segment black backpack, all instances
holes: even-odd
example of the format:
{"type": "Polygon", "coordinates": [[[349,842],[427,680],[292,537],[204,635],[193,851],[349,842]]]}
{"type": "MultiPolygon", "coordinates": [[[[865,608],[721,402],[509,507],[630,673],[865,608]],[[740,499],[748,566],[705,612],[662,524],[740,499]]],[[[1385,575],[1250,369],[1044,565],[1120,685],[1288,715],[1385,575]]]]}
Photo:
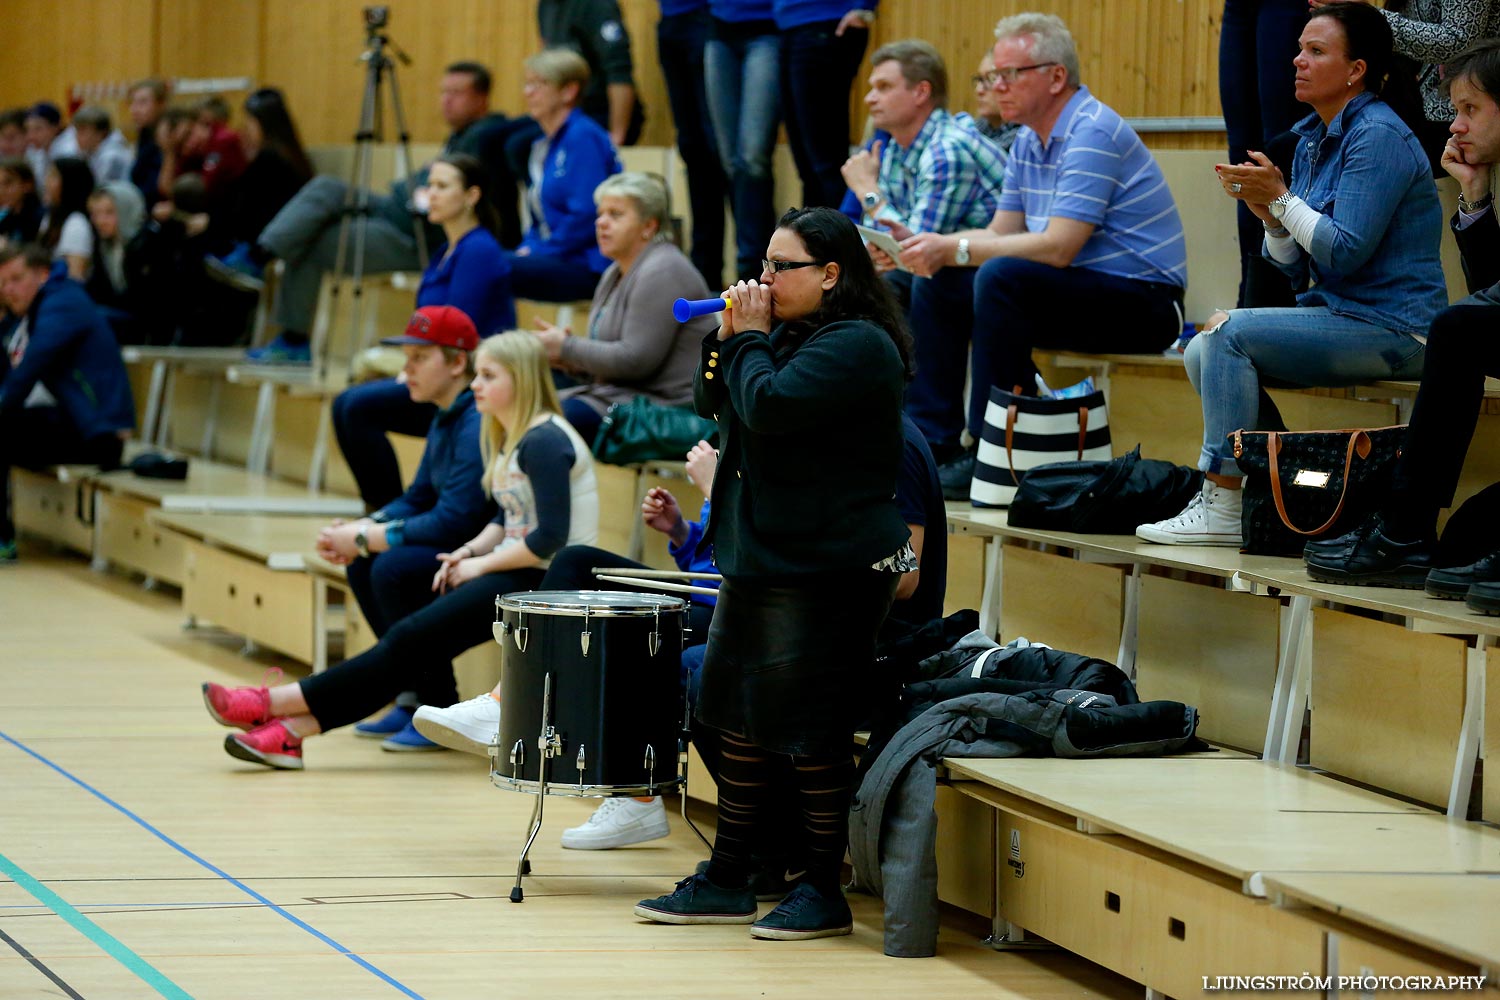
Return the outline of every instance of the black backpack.
{"type": "Polygon", "coordinates": [[[1110,462],[1084,461],[1053,463],[1032,468],[1024,473],[1017,493],[1009,508],[1008,524],[1016,527],[1103,534],[1133,534],[1137,526],[1178,515],[1202,486],[1203,472],[1160,460],[1142,459],[1139,446],[1110,462]]]}

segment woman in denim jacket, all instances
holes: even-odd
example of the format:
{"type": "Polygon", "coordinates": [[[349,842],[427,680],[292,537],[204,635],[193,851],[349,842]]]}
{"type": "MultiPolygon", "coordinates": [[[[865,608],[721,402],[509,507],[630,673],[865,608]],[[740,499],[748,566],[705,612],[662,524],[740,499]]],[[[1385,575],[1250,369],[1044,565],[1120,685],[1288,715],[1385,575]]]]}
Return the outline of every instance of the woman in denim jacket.
{"type": "Polygon", "coordinates": [[[1378,97],[1392,55],[1392,32],[1381,12],[1362,3],[1337,3],[1321,7],[1301,34],[1295,66],[1297,98],[1315,110],[1293,129],[1298,136],[1290,187],[1263,153],[1252,152],[1253,163],[1215,167],[1227,194],[1245,203],[1265,225],[1265,254],[1289,276],[1312,279],[1295,308],[1239,309],[1215,316],[1206,330],[1190,342],[1185,357],[1189,378],[1202,399],[1205,433],[1198,467],[1206,472],[1203,489],[1179,516],[1136,529],[1144,540],[1173,544],[1241,545],[1241,476],[1226,438],[1237,429],[1280,426],[1280,418],[1263,385],[1339,386],[1386,378],[1415,379],[1422,373],[1426,329],[1448,300],[1439,255],[1443,218],[1425,154],[1410,128],[1378,97]]]}

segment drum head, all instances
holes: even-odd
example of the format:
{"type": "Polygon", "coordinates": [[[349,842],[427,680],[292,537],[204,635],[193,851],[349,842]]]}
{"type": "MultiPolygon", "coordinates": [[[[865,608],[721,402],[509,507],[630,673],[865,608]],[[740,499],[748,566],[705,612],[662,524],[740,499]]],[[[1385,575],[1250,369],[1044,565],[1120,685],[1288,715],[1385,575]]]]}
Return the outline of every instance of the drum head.
{"type": "Polygon", "coordinates": [[[504,610],[528,613],[610,617],[654,616],[661,613],[685,610],[688,602],[681,598],[655,594],[612,591],[538,591],[507,594],[500,598],[499,605],[504,610]]]}

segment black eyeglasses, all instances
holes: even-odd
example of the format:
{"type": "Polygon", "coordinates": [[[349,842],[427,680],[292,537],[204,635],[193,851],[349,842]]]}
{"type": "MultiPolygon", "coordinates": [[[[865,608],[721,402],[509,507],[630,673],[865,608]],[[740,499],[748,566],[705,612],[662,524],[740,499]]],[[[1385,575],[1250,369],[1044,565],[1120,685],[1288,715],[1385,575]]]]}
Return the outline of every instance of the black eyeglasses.
{"type": "Polygon", "coordinates": [[[1051,61],[1017,67],[1009,67],[971,77],[971,81],[976,88],[982,86],[991,88],[1002,79],[1007,86],[1014,85],[1020,74],[1024,72],[1059,65],[1055,61],[1051,61]]]}
{"type": "Polygon", "coordinates": [[[774,274],[778,274],[784,271],[807,267],[822,266],[823,262],[813,261],[796,261],[763,259],[761,262],[763,266],[763,271],[768,271],[774,274]]]}

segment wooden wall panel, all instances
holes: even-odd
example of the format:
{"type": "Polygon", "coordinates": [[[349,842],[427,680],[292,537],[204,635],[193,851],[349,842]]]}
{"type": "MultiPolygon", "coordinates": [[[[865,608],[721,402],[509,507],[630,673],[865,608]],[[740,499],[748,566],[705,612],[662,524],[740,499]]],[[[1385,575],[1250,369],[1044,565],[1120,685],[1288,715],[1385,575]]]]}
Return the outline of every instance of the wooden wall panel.
{"type": "Polygon", "coordinates": [[[265,4],[260,0],[215,0],[211,4],[198,0],[157,0],[160,10],[159,57],[153,71],[166,77],[248,77],[259,83],[262,76],[262,32],[265,4]]]}

